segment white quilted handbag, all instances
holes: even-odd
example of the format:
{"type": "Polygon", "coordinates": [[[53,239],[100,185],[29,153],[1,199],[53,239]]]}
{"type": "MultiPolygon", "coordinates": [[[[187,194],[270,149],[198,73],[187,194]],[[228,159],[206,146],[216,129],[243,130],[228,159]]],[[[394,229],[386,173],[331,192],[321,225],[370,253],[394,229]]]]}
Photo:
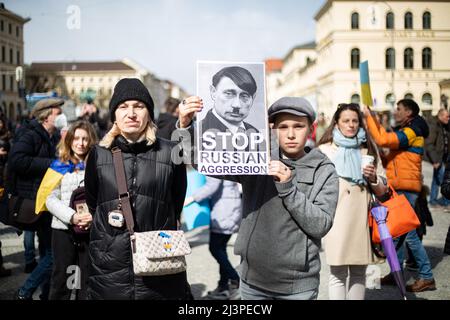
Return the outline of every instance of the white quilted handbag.
{"type": "Polygon", "coordinates": [[[132,246],[134,239],[135,250],[133,250],[133,263],[134,273],[139,276],[158,276],[179,273],[186,270],[186,264],[185,255],[191,254],[191,249],[189,244],[184,235],[183,231],[163,230],[138,233],[140,232],[135,232],[132,237],[132,246]]]}
{"type": "Polygon", "coordinates": [[[185,255],[190,254],[191,250],[190,246],[184,235],[184,232],[180,230],[164,230],[141,232],[134,232],[134,223],[124,169],[122,155],[120,149],[116,147],[111,150],[113,155],[113,159],[119,196],[119,206],[117,210],[123,212],[126,221],[126,225],[130,235],[130,240],[133,257],[133,267],[135,275],[142,276],[156,276],[180,273],[186,270],[186,264],[185,255]]]}

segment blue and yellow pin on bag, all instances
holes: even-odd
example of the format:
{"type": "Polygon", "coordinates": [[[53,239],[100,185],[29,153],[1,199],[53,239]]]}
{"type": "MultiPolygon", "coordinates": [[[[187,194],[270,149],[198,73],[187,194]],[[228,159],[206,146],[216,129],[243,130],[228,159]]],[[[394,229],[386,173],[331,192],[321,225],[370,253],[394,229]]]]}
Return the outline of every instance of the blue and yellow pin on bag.
{"type": "Polygon", "coordinates": [[[35,213],[38,214],[44,211],[48,211],[46,206],[46,202],[47,198],[50,194],[60,183],[63,177],[67,173],[72,173],[75,169],[84,170],[84,164],[85,163],[81,162],[76,165],[69,161],[68,163],[64,163],[58,160],[54,160],[50,166],[47,170],[43,179],[42,180],[38,190],[36,198],[35,213]]]}

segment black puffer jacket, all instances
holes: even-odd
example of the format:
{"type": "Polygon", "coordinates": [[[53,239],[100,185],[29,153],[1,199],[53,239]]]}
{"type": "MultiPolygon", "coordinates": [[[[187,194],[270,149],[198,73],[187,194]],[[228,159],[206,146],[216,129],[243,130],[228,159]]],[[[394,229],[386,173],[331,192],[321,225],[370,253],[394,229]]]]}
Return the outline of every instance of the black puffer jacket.
{"type": "MultiPolygon", "coordinates": [[[[153,277],[136,277],[133,272],[132,257],[129,234],[126,228],[118,228],[111,226],[108,222],[108,212],[117,208],[118,204],[118,193],[111,150],[96,145],[90,152],[87,162],[85,174],[85,184],[87,201],[90,211],[93,215],[89,251],[89,255],[91,262],[88,293],[90,299],[187,299],[187,280],[185,272],[173,275],[153,277]]],[[[174,143],[160,138],[151,146],[146,146],[146,141],[130,144],[121,136],[117,136],[111,147],[118,146],[122,151],[128,188],[130,194],[136,232],[150,231],[160,229],[175,230],[183,207],[187,183],[185,165],[175,165],[171,160],[171,153],[174,143]]]]}
{"type": "Polygon", "coordinates": [[[35,199],[42,179],[51,163],[56,157],[56,146],[60,139],[59,133],[55,133],[51,137],[42,125],[36,120],[32,120],[22,129],[20,135],[15,139],[9,155],[8,164],[8,169],[15,177],[15,186],[8,186],[16,190],[11,190],[18,195],[27,199],[35,199]]]}

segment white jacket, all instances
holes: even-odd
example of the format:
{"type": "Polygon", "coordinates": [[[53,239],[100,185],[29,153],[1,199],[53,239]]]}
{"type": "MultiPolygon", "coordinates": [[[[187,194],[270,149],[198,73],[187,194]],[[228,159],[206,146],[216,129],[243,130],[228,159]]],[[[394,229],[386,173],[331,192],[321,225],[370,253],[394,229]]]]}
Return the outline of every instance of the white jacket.
{"type": "Polygon", "coordinates": [[[48,197],[46,201],[46,205],[49,211],[53,216],[51,227],[55,229],[68,230],[68,226],[72,217],[75,212],[69,205],[71,196],[73,191],[80,186],[84,186],[84,170],[80,170],[72,173],[65,174],[61,181],[60,185],[55,188],[48,197]]]}

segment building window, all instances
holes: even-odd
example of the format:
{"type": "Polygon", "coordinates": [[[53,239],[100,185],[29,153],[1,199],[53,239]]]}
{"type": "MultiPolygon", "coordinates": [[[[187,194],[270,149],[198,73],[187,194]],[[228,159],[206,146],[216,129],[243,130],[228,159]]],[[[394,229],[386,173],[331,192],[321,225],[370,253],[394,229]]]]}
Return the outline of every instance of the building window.
{"type": "Polygon", "coordinates": [[[20,51],[17,51],[16,55],[17,61],[17,65],[20,65],[21,64],[20,51]]]}
{"type": "Polygon", "coordinates": [[[392,12],[388,12],[386,16],[386,29],[394,29],[394,13],[392,12]]]}
{"type": "Polygon", "coordinates": [[[13,91],[14,91],[14,76],[10,76],[10,90],[13,91]]]}
{"type": "Polygon", "coordinates": [[[6,75],[3,74],[2,77],[2,88],[5,92],[6,90],[6,75]]]}
{"type": "Polygon", "coordinates": [[[13,64],[13,49],[10,49],[10,63],[13,64]]]}
{"type": "Polygon", "coordinates": [[[20,30],[19,26],[16,26],[16,37],[18,37],[19,39],[20,34],[20,30]]]}
{"type": "Polygon", "coordinates": [[[425,69],[432,69],[432,49],[427,47],[422,50],[422,68],[425,69]]]}
{"type": "Polygon", "coordinates": [[[423,94],[422,98],[422,102],[424,105],[431,106],[432,104],[432,97],[430,93],[426,93],[424,94],[423,94]]]}
{"type": "Polygon", "coordinates": [[[391,93],[390,93],[386,95],[385,101],[386,105],[390,106],[392,108],[395,104],[395,96],[391,93]]]}
{"type": "Polygon", "coordinates": [[[355,48],[351,50],[351,69],[359,69],[360,57],[360,50],[356,48],[355,48]]]}
{"type": "Polygon", "coordinates": [[[423,29],[431,29],[431,16],[430,12],[425,12],[423,15],[423,29]]]}
{"type": "Polygon", "coordinates": [[[352,13],[351,18],[351,29],[359,29],[359,14],[355,12],[356,13],[352,13]]]}
{"type": "Polygon", "coordinates": [[[4,21],[2,20],[0,20],[0,29],[2,33],[4,30],[4,21]]]}
{"type": "Polygon", "coordinates": [[[395,49],[393,48],[388,48],[386,51],[385,55],[386,65],[386,69],[395,69],[395,49]]]}
{"type": "Polygon", "coordinates": [[[404,99],[409,99],[413,100],[414,98],[413,94],[409,93],[408,93],[404,95],[404,99]]]}
{"type": "Polygon", "coordinates": [[[414,53],[412,48],[406,48],[404,51],[404,69],[413,69],[414,59],[414,53]]]}
{"type": "Polygon", "coordinates": [[[13,24],[9,23],[8,28],[9,34],[12,34],[12,25],[13,24]]]}
{"type": "Polygon", "coordinates": [[[413,29],[413,16],[411,12],[407,12],[405,15],[405,19],[404,23],[405,29],[413,29]]]}
{"type": "Polygon", "coordinates": [[[351,103],[354,103],[359,104],[360,102],[360,98],[359,94],[353,94],[351,97],[351,103]]]}
{"type": "Polygon", "coordinates": [[[6,49],[3,45],[2,48],[2,60],[0,61],[5,62],[6,58],[6,49]]]}

